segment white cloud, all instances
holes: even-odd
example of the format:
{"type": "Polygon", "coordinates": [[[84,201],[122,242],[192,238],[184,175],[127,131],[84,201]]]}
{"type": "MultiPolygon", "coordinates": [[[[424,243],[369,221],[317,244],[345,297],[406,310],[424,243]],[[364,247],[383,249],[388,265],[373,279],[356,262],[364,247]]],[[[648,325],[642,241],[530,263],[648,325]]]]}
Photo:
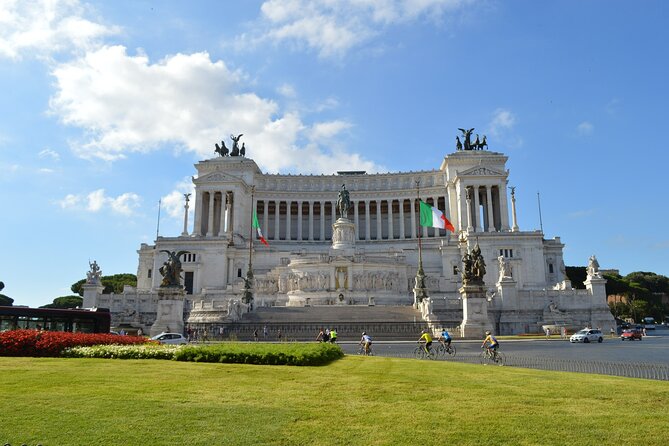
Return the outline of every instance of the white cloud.
{"type": "Polygon", "coordinates": [[[522,138],[514,134],[513,130],[516,124],[516,116],[510,110],[499,108],[494,111],[490,122],[487,127],[488,137],[487,141],[491,150],[495,151],[500,150],[500,146],[503,145],[509,147],[520,147],[524,144],[522,138]]]}
{"type": "Polygon", "coordinates": [[[277,88],[277,92],[283,96],[289,98],[293,98],[296,96],[296,92],[293,86],[289,84],[283,84],[277,88]]]}
{"type": "Polygon", "coordinates": [[[351,126],[351,124],[347,122],[339,120],[334,121],[325,122],[314,125],[310,133],[310,139],[317,141],[325,139],[330,139],[345,130],[349,129],[351,126]]]}
{"type": "Polygon", "coordinates": [[[141,199],[136,193],[125,193],[115,197],[110,197],[106,196],[104,188],[85,194],[69,194],[63,199],[56,202],[62,209],[79,211],[98,212],[104,209],[108,209],[115,213],[128,216],[133,214],[135,209],[139,207],[141,199]]]}
{"type": "Polygon", "coordinates": [[[191,194],[189,206],[189,219],[192,223],[192,216],[194,209],[194,205],[195,189],[191,179],[191,177],[187,177],[177,184],[172,192],[161,198],[161,204],[169,216],[176,219],[183,219],[185,201],[184,194],[188,193],[191,194]]]}
{"type": "Polygon", "coordinates": [[[499,108],[493,113],[493,117],[489,126],[490,132],[493,136],[497,136],[502,132],[509,129],[513,128],[516,120],[514,114],[508,110],[503,109],[499,108]]]}
{"type": "MultiPolygon", "coordinates": [[[[207,53],[181,54],[166,57],[156,63],[151,63],[146,55],[129,56],[123,46],[111,46],[88,52],[84,57],[57,66],[53,71],[57,91],[50,101],[51,112],[59,116],[64,123],[86,130],[85,138],[73,144],[72,150],[81,158],[98,158],[110,161],[122,158],[132,152],[148,152],[170,145],[208,159],[214,155],[213,145],[231,133],[243,133],[248,155],[269,172],[296,171],[307,173],[333,173],[333,162],[339,155],[327,154],[329,142],[318,137],[331,137],[342,124],[322,123],[305,124],[296,112],[281,114],[278,103],[245,90],[246,74],[228,69],[223,61],[212,61],[207,53]],[[311,167],[304,169],[305,157],[313,155],[320,162],[305,163],[311,167]],[[299,142],[306,137],[311,144],[307,147],[299,147],[299,142]],[[316,134],[311,129],[320,129],[316,134]]],[[[346,159],[362,163],[350,167],[356,169],[368,166],[372,172],[381,168],[355,154],[343,154],[346,159]]]]}
{"type": "Polygon", "coordinates": [[[261,7],[262,16],[264,20],[263,38],[275,41],[287,41],[306,46],[317,51],[321,57],[341,57],[353,48],[366,42],[382,32],[385,27],[422,19],[433,21],[441,21],[446,14],[458,11],[466,4],[472,3],[472,0],[312,0],[266,0],[261,7]]]}
{"type": "Polygon", "coordinates": [[[86,18],[91,12],[77,0],[39,0],[33,1],[11,0],[3,0],[0,4],[0,57],[6,57],[12,59],[20,59],[24,54],[33,56],[44,57],[60,51],[64,51],[90,48],[103,37],[117,33],[119,28],[104,25],[86,18]]]}
{"type": "Polygon", "coordinates": [[[584,136],[588,136],[592,134],[594,130],[594,128],[593,124],[587,121],[584,121],[579,124],[576,129],[578,135],[584,136]]]}
{"type": "Polygon", "coordinates": [[[41,168],[37,170],[39,173],[50,174],[55,172],[55,170],[54,169],[46,168],[41,168]]]}
{"type": "Polygon", "coordinates": [[[42,159],[48,158],[55,161],[59,161],[60,157],[59,153],[53,150],[47,148],[39,152],[38,155],[39,158],[42,159]]]}

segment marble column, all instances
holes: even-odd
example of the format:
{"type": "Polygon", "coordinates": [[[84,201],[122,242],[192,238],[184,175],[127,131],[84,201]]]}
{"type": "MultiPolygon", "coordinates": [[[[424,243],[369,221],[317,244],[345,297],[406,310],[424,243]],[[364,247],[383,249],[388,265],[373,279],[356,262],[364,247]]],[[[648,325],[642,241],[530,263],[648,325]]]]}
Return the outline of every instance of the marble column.
{"type": "Polygon", "coordinates": [[[326,217],[325,210],[324,201],[320,201],[319,203],[320,209],[320,235],[319,240],[324,241],[325,239],[325,221],[326,217]]]}
{"type": "Polygon", "coordinates": [[[314,202],[309,200],[308,205],[309,212],[308,223],[308,239],[309,241],[313,241],[314,233],[314,225],[313,216],[314,218],[313,206],[314,202]]]}
{"type": "Polygon", "coordinates": [[[274,240],[280,240],[280,201],[275,201],[275,210],[274,221],[275,225],[274,230],[274,240]]]}
{"type": "Polygon", "coordinates": [[[393,219],[393,209],[392,211],[393,204],[393,200],[391,199],[392,200],[388,200],[388,213],[387,217],[388,221],[388,239],[390,240],[394,239],[394,233],[393,235],[394,230],[393,219]]]}
{"type": "Polygon", "coordinates": [[[371,240],[370,233],[371,228],[370,219],[370,202],[369,200],[365,200],[365,221],[366,227],[365,236],[365,240],[371,240]]]}
{"type": "Polygon", "coordinates": [[[208,205],[209,209],[208,220],[208,224],[206,236],[213,236],[214,224],[214,204],[215,192],[211,191],[210,193],[209,191],[209,201],[208,205]]]}
{"type": "Polygon", "coordinates": [[[411,218],[411,237],[409,238],[416,238],[418,235],[416,228],[416,212],[415,208],[416,204],[416,200],[412,198],[413,199],[410,199],[411,206],[411,210],[410,214],[411,218]]]}
{"type": "Polygon", "coordinates": [[[404,241],[405,237],[405,231],[404,210],[404,199],[399,199],[399,239],[404,241]]]}
{"type": "Polygon", "coordinates": [[[354,209],[354,222],[356,234],[356,239],[360,239],[359,220],[359,214],[358,203],[357,201],[353,203],[354,209]]]}
{"type": "Polygon", "coordinates": [[[291,234],[291,206],[292,202],[287,200],[286,205],[287,203],[286,216],[286,240],[289,241],[292,239],[291,234]]]}
{"type": "Polygon", "coordinates": [[[269,200],[265,199],[262,201],[264,202],[263,211],[263,227],[260,229],[266,233],[269,238],[269,226],[268,228],[269,216],[268,214],[269,210],[269,200]]]}
{"type": "Polygon", "coordinates": [[[479,190],[479,186],[475,186],[474,189],[473,196],[474,194],[474,214],[475,220],[474,227],[476,232],[481,232],[480,224],[481,220],[480,213],[480,203],[479,190]]]}
{"type": "Polygon", "coordinates": [[[499,188],[500,209],[500,213],[501,221],[502,231],[508,231],[509,229],[508,203],[507,198],[506,186],[502,184],[499,188]]]}
{"type": "Polygon", "coordinates": [[[492,190],[491,186],[486,186],[487,200],[487,205],[486,207],[488,215],[488,232],[495,232],[494,219],[494,215],[492,197],[492,190]]]}
{"type": "Polygon", "coordinates": [[[202,235],[202,223],[201,221],[202,217],[203,201],[203,197],[204,193],[196,190],[196,204],[194,220],[193,235],[202,235]]]}
{"type": "Polygon", "coordinates": [[[298,201],[297,204],[297,240],[300,241],[303,239],[303,224],[302,205],[302,201],[298,201]]]}
{"type": "Polygon", "coordinates": [[[382,240],[382,229],[381,208],[381,200],[377,198],[376,203],[376,214],[377,218],[376,221],[377,235],[376,240],[382,240]]]}

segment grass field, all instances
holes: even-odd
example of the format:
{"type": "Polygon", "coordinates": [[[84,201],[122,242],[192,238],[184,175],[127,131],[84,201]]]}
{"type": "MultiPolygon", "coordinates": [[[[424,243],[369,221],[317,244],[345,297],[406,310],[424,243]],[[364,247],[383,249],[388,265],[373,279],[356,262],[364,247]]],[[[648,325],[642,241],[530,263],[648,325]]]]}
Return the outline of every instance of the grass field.
{"type": "Polygon", "coordinates": [[[615,377],[392,358],[350,356],[323,367],[259,366],[247,365],[194,363],[154,360],[0,358],[0,443],[61,446],[72,445],[519,445],[618,445],[630,443],[663,444],[669,427],[669,383],[615,377]]]}

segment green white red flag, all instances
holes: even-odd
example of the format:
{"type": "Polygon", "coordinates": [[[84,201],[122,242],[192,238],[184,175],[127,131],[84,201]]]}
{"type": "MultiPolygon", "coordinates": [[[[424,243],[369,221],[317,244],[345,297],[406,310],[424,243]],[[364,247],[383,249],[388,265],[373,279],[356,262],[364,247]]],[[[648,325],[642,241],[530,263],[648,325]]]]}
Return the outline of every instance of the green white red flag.
{"type": "Polygon", "coordinates": [[[257,231],[258,237],[261,242],[262,243],[267,246],[269,246],[269,244],[265,238],[264,237],[260,228],[256,212],[254,209],[253,214],[253,226],[257,231]]]}
{"type": "Polygon", "coordinates": [[[449,230],[452,232],[456,232],[453,226],[440,210],[420,200],[420,225],[423,226],[449,230]]]}

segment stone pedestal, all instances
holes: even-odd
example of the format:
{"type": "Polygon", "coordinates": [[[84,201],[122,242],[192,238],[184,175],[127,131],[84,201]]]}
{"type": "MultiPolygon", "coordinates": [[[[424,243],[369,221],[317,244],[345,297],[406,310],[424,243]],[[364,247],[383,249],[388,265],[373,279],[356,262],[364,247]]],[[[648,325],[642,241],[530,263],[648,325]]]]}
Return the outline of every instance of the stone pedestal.
{"type": "Polygon", "coordinates": [[[82,308],[93,308],[98,306],[98,296],[101,295],[105,287],[99,283],[86,283],[82,285],[84,292],[83,299],[82,308]]]}
{"type": "Polygon", "coordinates": [[[184,298],[185,292],[183,288],[164,288],[160,287],[158,291],[159,297],[157,308],[157,316],[155,321],[150,330],[150,336],[154,336],[163,332],[183,333],[184,329],[183,315],[184,303],[184,298]]]}
{"type": "Polygon", "coordinates": [[[493,331],[488,315],[488,304],[483,285],[465,285],[458,291],[461,293],[463,305],[463,320],[460,328],[462,337],[483,339],[487,330],[493,331]]]}
{"type": "Polygon", "coordinates": [[[608,281],[599,274],[594,275],[588,275],[584,283],[587,291],[591,294],[590,313],[590,323],[593,328],[600,328],[604,333],[608,333],[611,328],[616,329],[616,323],[614,318],[607,303],[605,284],[608,281]]]}
{"type": "Polygon", "coordinates": [[[332,249],[353,249],[355,244],[355,224],[349,220],[344,218],[339,218],[332,226],[333,231],[332,240],[332,249]]]}

